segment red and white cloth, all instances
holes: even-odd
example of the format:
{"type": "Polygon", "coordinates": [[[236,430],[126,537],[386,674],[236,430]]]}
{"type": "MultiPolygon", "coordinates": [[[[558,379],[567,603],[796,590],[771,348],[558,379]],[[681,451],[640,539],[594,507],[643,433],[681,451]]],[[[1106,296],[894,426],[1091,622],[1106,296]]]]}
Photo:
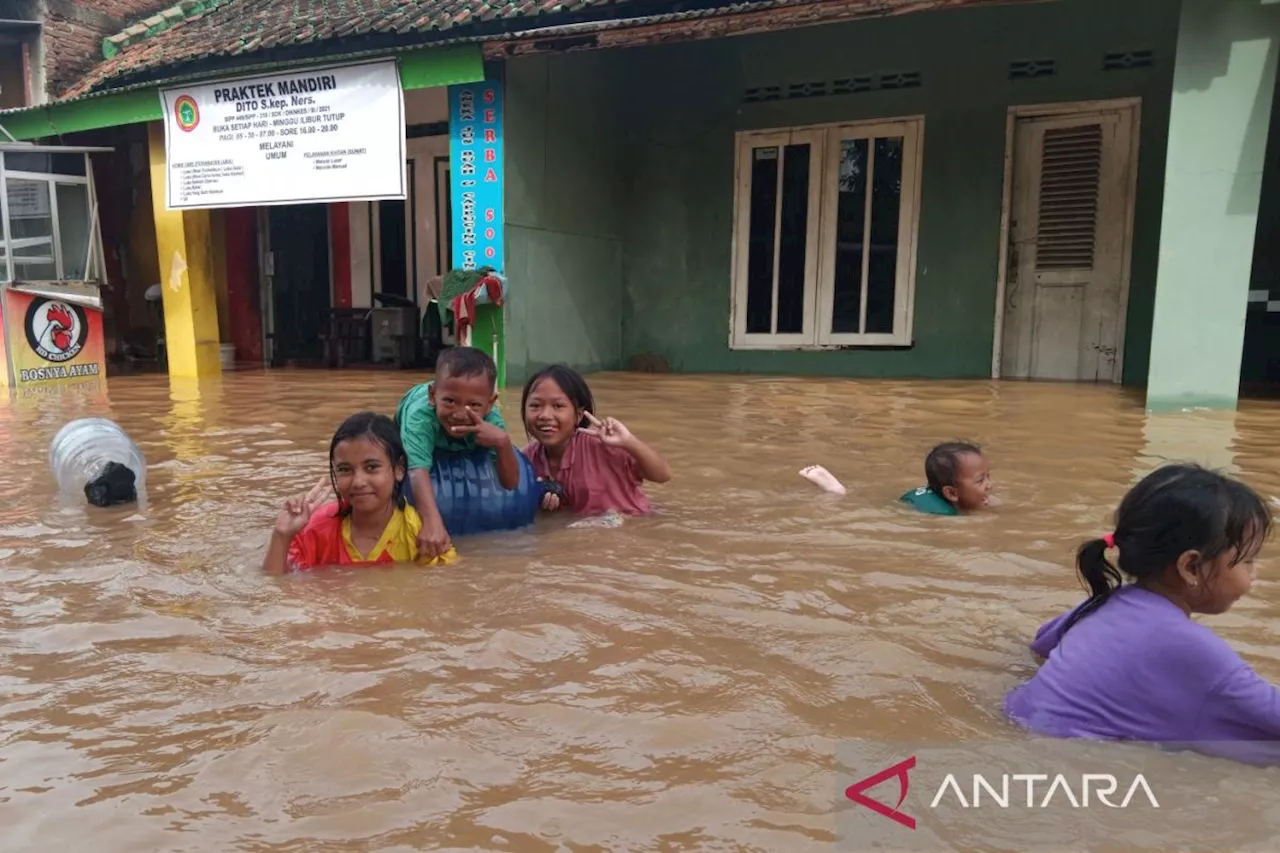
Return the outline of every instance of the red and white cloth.
{"type": "Polygon", "coordinates": [[[503,281],[496,273],[490,273],[480,280],[468,291],[454,298],[451,305],[455,320],[455,339],[462,345],[470,345],[470,331],[474,324],[477,300],[483,290],[491,304],[500,307],[503,303],[503,281]]]}

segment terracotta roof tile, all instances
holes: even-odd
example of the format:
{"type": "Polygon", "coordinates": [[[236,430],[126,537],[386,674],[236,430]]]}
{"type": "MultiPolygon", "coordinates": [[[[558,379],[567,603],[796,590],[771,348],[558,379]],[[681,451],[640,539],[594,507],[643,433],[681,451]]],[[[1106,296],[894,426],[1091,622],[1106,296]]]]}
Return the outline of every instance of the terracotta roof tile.
{"type": "MultiPolygon", "coordinates": [[[[61,101],[97,92],[196,71],[213,73],[218,61],[274,49],[292,51],[291,55],[272,54],[261,58],[268,63],[300,59],[299,46],[316,45],[314,55],[376,51],[457,40],[484,40],[506,32],[591,23],[607,26],[638,18],[680,20],[728,14],[741,9],[768,6],[863,6],[883,12],[913,5],[913,0],[183,0],[103,41],[104,59],[71,88],[58,94],[61,101]],[[352,39],[355,44],[327,47],[319,43],[352,39]]],[[[935,6],[955,6],[1009,0],[935,0],[935,6]]]]}
{"type": "MultiPolygon", "coordinates": [[[[519,0],[298,0],[183,0],[178,4],[133,25],[103,42],[103,53],[107,58],[74,86],[58,95],[60,99],[79,97],[155,70],[196,61],[238,56],[258,50],[363,36],[429,34],[438,36],[455,29],[491,21],[528,17],[597,5],[610,8],[618,4],[589,0],[566,4],[552,0],[540,4],[519,0]]],[[[636,5],[652,6],[655,0],[628,0],[636,5]]],[[[612,17],[611,11],[599,17],[612,17]]]]}

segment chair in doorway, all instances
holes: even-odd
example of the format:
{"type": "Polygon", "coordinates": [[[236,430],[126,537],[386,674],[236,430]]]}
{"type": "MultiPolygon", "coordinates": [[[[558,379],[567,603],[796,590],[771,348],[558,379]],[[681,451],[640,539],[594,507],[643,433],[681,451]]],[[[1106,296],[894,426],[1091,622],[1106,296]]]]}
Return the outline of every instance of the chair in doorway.
{"type": "Polygon", "coordinates": [[[327,332],[321,335],[326,362],[330,368],[340,368],[348,365],[367,363],[371,360],[372,340],[372,329],[370,319],[370,308],[332,308],[329,313],[329,327],[327,332]]]}
{"type": "Polygon", "coordinates": [[[379,304],[370,311],[372,330],[372,359],[379,364],[389,363],[397,369],[411,368],[417,366],[419,342],[419,310],[412,300],[395,294],[375,293],[372,298],[379,304]]]}

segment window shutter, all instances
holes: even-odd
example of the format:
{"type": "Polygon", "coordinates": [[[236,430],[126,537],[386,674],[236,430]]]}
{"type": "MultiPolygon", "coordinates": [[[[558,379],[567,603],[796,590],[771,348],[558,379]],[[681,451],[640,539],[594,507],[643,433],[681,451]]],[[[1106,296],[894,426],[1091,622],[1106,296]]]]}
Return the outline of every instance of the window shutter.
{"type": "Polygon", "coordinates": [[[1103,128],[1098,123],[1073,127],[1046,129],[1043,139],[1036,262],[1036,270],[1090,270],[1094,266],[1103,141],[1103,128]]]}

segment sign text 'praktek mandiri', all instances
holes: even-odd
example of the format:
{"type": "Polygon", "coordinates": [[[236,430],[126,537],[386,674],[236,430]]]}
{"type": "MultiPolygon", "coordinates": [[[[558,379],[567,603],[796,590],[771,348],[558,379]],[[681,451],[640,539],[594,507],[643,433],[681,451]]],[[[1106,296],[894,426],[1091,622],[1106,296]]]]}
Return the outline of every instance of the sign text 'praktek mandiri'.
{"type": "Polygon", "coordinates": [[[404,115],[398,68],[394,60],[212,82],[160,91],[165,117],[167,161],[166,201],[170,210],[398,198],[405,197],[404,115]]]}

